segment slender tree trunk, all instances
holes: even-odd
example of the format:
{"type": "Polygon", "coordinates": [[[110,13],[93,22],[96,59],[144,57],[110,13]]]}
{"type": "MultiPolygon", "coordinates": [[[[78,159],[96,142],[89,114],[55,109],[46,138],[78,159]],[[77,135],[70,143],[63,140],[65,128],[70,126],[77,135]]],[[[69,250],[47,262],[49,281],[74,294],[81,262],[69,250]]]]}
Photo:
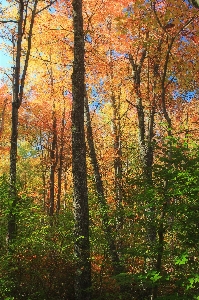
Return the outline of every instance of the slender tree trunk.
{"type": "MultiPolygon", "coordinates": [[[[122,176],[122,155],[121,134],[120,109],[120,92],[117,98],[116,97],[114,92],[112,89],[111,104],[112,102],[113,112],[113,124],[114,146],[114,178],[115,192],[116,214],[116,243],[118,251],[118,255],[121,252],[122,248],[123,240],[122,231],[124,220],[124,210],[122,202],[123,198],[122,176]]],[[[111,72],[112,74],[112,69],[111,72]]]]}
{"type": "MultiPolygon", "coordinates": [[[[135,92],[136,96],[136,104],[138,120],[139,136],[140,151],[140,155],[142,167],[143,178],[148,189],[153,187],[152,176],[153,154],[153,147],[152,143],[153,133],[154,121],[155,109],[155,105],[153,102],[148,122],[148,132],[146,129],[146,116],[143,104],[143,101],[140,89],[141,79],[141,73],[143,64],[146,57],[147,52],[144,48],[140,60],[137,64],[130,53],[129,58],[132,68],[134,87],[135,92]]],[[[147,232],[147,236],[149,241],[153,243],[156,238],[156,229],[154,223],[154,215],[155,209],[152,203],[150,209],[149,226],[147,232]]]]}
{"type": "Polygon", "coordinates": [[[38,0],[35,0],[30,23],[28,39],[28,48],[26,53],[24,67],[21,75],[21,61],[22,39],[25,28],[24,27],[26,22],[23,20],[27,18],[26,12],[27,12],[24,8],[24,1],[20,0],[18,3],[18,8],[19,16],[17,30],[16,56],[15,61],[15,66],[13,69],[13,92],[12,111],[11,134],[10,160],[10,196],[12,200],[12,204],[9,215],[8,220],[8,242],[10,243],[15,240],[17,234],[16,213],[16,209],[18,200],[17,189],[17,152],[18,130],[18,111],[22,103],[23,93],[25,81],[28,65],[30,55],[32,34],[34,22],[38,0]]]}
{"type": "Polygon", "coordinates": [[[12,104],[11,137],[10,160],[10,191],[12,202],[12,208],[11,206],[8,222],[8,241],[11,242],[16,238],[17,230],[16,219],[16,215],[17,193],[17,189],[16,185],[17,177],[17,151],[18,129],[18,108],[19,110],[21,100],[19,95],[20,83],[20,74],[21,52],[21,48],[23,29],[23,20],[24,6],[22,1],[19,1],[19,16],[17,33],[18,37],[17,42],[16,57],[13,78],[13,100],[12,104]]]}
{"type": "MultiPolygon", "coordinates": [[[[168,184],[169,178],[165,178],[164,183],[164,188],[163,193],[164,191],[162,210],[160,216],[158,231],[158,251],[156,265],[156,271],[161,274],[162,265],[162,261],[164,249],[164,243],[165,229],[164,224],[168,206],[169,206],[170,202],[170,198],[167,194],[168,190],[168,184]]],[[[168,65],[170,57],[171,51],[175,38],[171,38],[168,48],[163,69],[163,74],[161,80],[161,102],[163,115],[167,123],[167,131],[168,137],[172,138],[172,124],[171,119],[168,113],[166,105],[166,89],[165,85],[167,74],[168,65]]],[[[170,162],[172,157],[171,148],[171,140],[169,140],[168,148],[168,152],[166,154],[167,158],[169,162],[168,165],[168,169],[170,166],[170,162]]],[[[158,286],[157,284],[154,288],[153,293],[153,299],[157,299],[158,295],[158,286]]]]}
{"type": "Polygon", "coordinates": [[[0,137],[3,132],[4,128],[5,114],[7,103],[8,103],[8,99],[6,97],[3,104],[2,114],[1,112],[0,121],[0,137]]]}
{"type": "Polygon", "coordinates": [[[45,160],[45,156],[43,147],[42,142],[42,137],[41,128],[40,131],[40,137],[41,153],[41,157],[40,159],[42,171],[42,178],[43,186],[42,190],[43,200],[43,208],[44,212],[46,212],[47,206],[47,201],[46,201],[47,196],[46,179],[46,173],[47,169],[46,171],[45,160]]]}
{"type": "Polygon", "coordinates": [[[112,261],[114,272],[115,274],[119,274],[121,271],[121,265],[118,253],[117,252],[115,240],[112,233],[112,227],[110,226],[108,212],[108,205],[105,197],[104,192],[103,182],[101,176],[95,148],[93,136],[92,127],[89,109],[87,94],[85,90],[85,113],[86,117],[87,135],[87,140],[89,148],[89,154],[90,156],[93,169],[95,178],[95,182],[98,199],[101,211],[101,215],[105,234],[108,246],[110,256],[112,261]]]}
{"type": "MultiPolygon", "coordinates": [[[[43,190],[43,194],[42,192],[43,196],[43,209],[45,213],[46,211],[46,204],[47,206],[46,199],[47,192],[46,189],[46,171],[44,166],[42,164],[42,174],[43,190]]],[[[42,151],[43,153],[43,150],[42,151]]]]}
{"type": "MultiPolygon", "coordinates": [[[[54,215],[55,205],[55,177],[57,161],[57,123],[55,107],[54,90],[53,70],[51,66],[50,76],[51,86],[51,99],[53,99],[52,116],[52,141],[50,153],[50,159],[51,163],[50,172],[50,186],[49,205],[49,216],[53,216],[54,215]]],[[[51,49],[50,51],[50,63],[51,61],[51,49]]],[[[50,223],[53,224],[51,219],[50,223]]]]}
{"type": "MultiPolygon", "coordinates": [[[[117,242],[117,246],[120,250],[122,246],[122,238],[120,235],[123,224],[124,211],[122,203],[122,197],[123,199],[122,190],[122,155],[121,138],[121,134],[120,111],[120,102],[121,90],[119,90],[118,100],[116,94],[114,90],[114,86],[111,84],[111,103],[113,110],[113,118],[112,122],[113,124],[114,146],[113,144],[114,150],[114,182],[115,190],[116,216],[116,220],[117,242]]],[[[109,60],[110,76],[110,80],[112,83],[114,79],[114,75],[113,66],[114,64],[112,51],[110,42],[109,51],[109,60]]],[[[111,42],[111,30],[112,24],[110,19],[108,26],[110,38],[111,42]]]]}
{"type": "Polygon", "coordinates": [[[64,102],[64,107],[62,117],[61,135],[60,138],[60,148],[59,159],[58,176],[58,184],[57,201],[56,212],[59,213],[61,204],[61,190],[62,178],[63,160],[64,141],[64,137],[65,121],[65,100],[64,102]]]}
{"type": "Polygon", "coordinates": [[[86,157],[85,132],[84,131],[84,77],[85,73],[84,64],[84,40],[83,27],[82,4],[82,0],[73,0],[72,4],[73,6],[73,16],[74,38],[74,57],[72,81],[72,92],[73,96],[72,109],[72,166],[73,178],[74,200],[75,233],[75,254],[77,266],[75,282],[75,300],[86,300],[90,299],[91,277],[90,249],[89,236],[89,214],[88,201],[87,180],[86,157]]]}
{"type": "MultiPolygon", "coordinates": [[[[168,182],[169,178],[165,178],[164,183],[164,197],[163,201],[162,210],[160,217],[158,229],[158,249],[156,265],[156,271],[161,274],[162,265],[162,261],[164,249],[164,240],[165,232],[166,232],[164,224],[168,206],[169,206],[170,201],[170,197],[167,195],[168,191],[168,182]]],[[[163,86],[162,93],[162,102],[163,114],[166,120],[168,128],[167,130],[168,134],[168,138],[172,136],[171,125],[171,118],[170,118],[166,108],[165,99],[165,89],[163,86]]],[[[170,162],[172,157],[171,150],[171,141],[169,141],[168,148],[169,148],[167,153],[166,154],[167,158],[169,162],[168,165],[168,169],[170,166],[170,162]]],[[[158,285],[155,285],[153,292],[153,299],[157,299],[158,295],[158,285]]]]}
{"type": "Polygon", "coordinates": [[[50,190],[49,209],[49,216],[53,216],[54,215],[55,203],[55,180],[56,162],[56,158],[57,140],[57,125],[55,113],[55,109],[53,106],[53,135],[51,148],[50,155],[51,162],[50,175],[50,190]]]}
{"type": "MultiPolygon", "coordinates": [[[[168,206],[169,206],[170,200],[169,196],[167,195],[168,191],[168,179],[167,177],[164,181],[164,201],[162,206],[162,210],[160,216],[158,230],[157,229],[158,237],[157,256],[156,265],[156,269],[157,273],[161,273],[162,265],[162,261],[164,249],[164,240],[165,232],[166,232],[164,224],[168,206]]],[[[153,291],[153,299],[156,299],[158,296],[158,285],[155,285],[153,291]]],[[[169,158],[171,158],[170,156],[170,152],[169,154],[169,158]]]]}
{"type": "Polygon", "coordinates": [[[13,102],[12,105],[12,126],[11,139],[10,160],[10,189],[11,193],[10,193],[12,201],[12,206],[10,209],[9,217],[8,222],[8,241],[11,242],[15,239],[17,234],[16,213],[15,208],[16,210],[17,200],[17,195],[16,178],[16,174],[17,154],[17,141],[18,129],[17,131],[18,123],[18,108],[15,102],[13,102]]]}

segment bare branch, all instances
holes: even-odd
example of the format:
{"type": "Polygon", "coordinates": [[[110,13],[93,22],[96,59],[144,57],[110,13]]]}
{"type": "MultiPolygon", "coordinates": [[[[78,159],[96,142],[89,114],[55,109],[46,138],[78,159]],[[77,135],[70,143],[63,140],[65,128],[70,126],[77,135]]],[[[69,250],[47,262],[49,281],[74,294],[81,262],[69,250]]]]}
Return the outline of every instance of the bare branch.
{"type": "Polygon", "coordinates": [[[14,20],[0,20],[0,23],[18,23],[18,21],[14,20]]]}
{"type": "Polygon", "coordinates": [[[56,0],[52,1],[50,1],[50,3],[48,5],[36,12],[36,15],[40,13],[51,6],[56,2],[58,1],[56,0]]]}
{"type": "Polygon", "coordinates": [[[29,60],[31,48],[32,37],[32,33],[33,29],[34,21],[36,13],[37,3],[38,5],[38,0],[35,0],[34,8],[33,8],[31,21],[30,26],[28,38],[28,47],[26,55],[24,67],[22,76],[21,80],[20,93],[20,104],[21,104],[23,96],[23,92],[25,81],[25,79],[28,67],[29,60]]]}
{"type": "Polygon", "coordinates": [[[158,16],[155,6],[155,2],[153,0],[151,3],[151,6],[156,18],[159,25],[163,30],[166,34],[167,33],[164,26],[162,24],[158,16]]]}

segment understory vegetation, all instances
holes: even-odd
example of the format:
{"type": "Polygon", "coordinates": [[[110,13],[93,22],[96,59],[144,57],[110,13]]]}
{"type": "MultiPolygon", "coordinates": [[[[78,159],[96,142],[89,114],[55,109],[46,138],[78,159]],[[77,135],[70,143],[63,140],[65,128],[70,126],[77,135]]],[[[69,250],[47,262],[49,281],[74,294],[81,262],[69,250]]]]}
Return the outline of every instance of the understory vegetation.
{"type": "MultiPolygon", "coordinates": [[[[128,181],[124,183],[125,195],[122,212],[118,212],[110,205],[108,213],[113,238],[116,243],[121,266],[121,273],[115,275],[113,264],[110,256],[103,225],[101,221],[101,216],[104,212],[100,209],[95,193],[89,193],[90,221],[90,230],[92,277],[92,299],[150,299],[154,289],[158,288],[157,299],[198,299],[199,280],[198,267],[199,229],[198,218],[199,208],[197,203],[199,180],[199,165],[198,148],[187,149],[187,145],[181,145],[175,143],[172,147],[172,161],[162,160],[154,166],[154,176],[153,187],[149,186],[131,170],[128,181]],[[153,242],[149,236],[152,228],[156,233],[153,242]],[[161,224],[163,224],[163,240],[160,239],[161,224]],[[158,269],[157,263],[159,254],[161,257],[160,269],[158,269]],[[170,201],[165,208],[165,196],[170,201]],[[118,230],[118,219],[123,220],[118,230]],[[165,192],[164,181],[167,180],[167,189],[165,192]],[[162,213],[166,213],[163,220],[162,213]]],[[[76,264],[73,253],[74,241],[74,223],[72,211],[72,194],[68,194],[65,206],[55,216],[47,216],[43,207],[42,196],[27,195],[25,191],[19,192],[19,204],[17,208],[17,238],[8,251],[6,239],[7,233],[7,220],[11,203],[8,191],[8,179],[2,175],[0,188],[1,206],[1,246],[0,291],[1,299],[74,299],[74,280],[76,264]]],[[[91,177],[89,181],[92,190],[93,181],[91,177]]]]}

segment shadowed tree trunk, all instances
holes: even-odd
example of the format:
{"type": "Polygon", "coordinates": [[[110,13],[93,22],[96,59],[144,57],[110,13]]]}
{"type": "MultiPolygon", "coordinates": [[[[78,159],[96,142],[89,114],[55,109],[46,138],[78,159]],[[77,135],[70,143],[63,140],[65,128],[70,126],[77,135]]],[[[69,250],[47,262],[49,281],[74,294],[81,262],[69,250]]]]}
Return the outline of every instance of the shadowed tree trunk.
{"type": "Polygon", "coordinates": [[[72,166],[73,178],[74,200],[75,235],[75,253],[77,270],[76,268],[75,289],[75,300],[86,300],[90,299],[91,275],[90,250],[89,235],[89,214],[88,201],[87,180],[86,157],[85,134],[84,129],[84,79],[85,72],[84,65],[84,39],[83,28],[82,5],[82,0],[73,0],[72,4],[73,8],[74,47],[74,60],[73,64],[72,87],[73,100],[72,105],[72,166]]]}
{"type": "Polygon", "coordinates": [[[114,236],[112,232],[113,228],[111,226],[109,221],[108,210],[108,205],[105,197],[104,192],[103,182],[101,176],[95,148],[92,129],[90,114],[89,110],[88,99],[86,91],[85,92],[85,112],[86,118],[87,136],[87,140],[89,148],[89,153],[94,173],[96,189],[101,212],[101,216],[103,224],[105,234],[108,247],[110,256],[112,261],[114,273],[118,275],[121,271],[122,273],[122,268],[119,257],[116,247],[116,244],[114,236]]]}
{"type": "MultiPolygon", "coordinates": [[[[157,230],[158,236],[158,249],[156,265],[156,271],[161,274],[162,265],[162,261],[164,249],[164,237],[166,232],[165,225],[164,225],[168,207],[170,203],[170,198],[168,195],[168,188],[169,178],[165,178],[164,183],[164,192],[162,210],[160,216],[159,225],[157,230]]],[[[166,101],[166,80],[168,65],[170,57],[171,51],[175,38],[172,38],[168,46],[168,49],[166,54],[165,61],[163,69],[163,74],[161,80],[161,101],[162,111],[165,119],[167,123],[167,134],[170,139],[172,136],[172,124],[171,119],[167,110],[166,101]]],[[[171,147],[171,140],[169,140],[168,146],[168,150],[166,154],[166,158],[168,159],[169,163],[168,162],[168,167],[170,167],[170,163],[172,158],[171,147]]],[[[158,285],[155,285],[153,292],[153,299],[156,299],[158,296],[158,285]]]]}

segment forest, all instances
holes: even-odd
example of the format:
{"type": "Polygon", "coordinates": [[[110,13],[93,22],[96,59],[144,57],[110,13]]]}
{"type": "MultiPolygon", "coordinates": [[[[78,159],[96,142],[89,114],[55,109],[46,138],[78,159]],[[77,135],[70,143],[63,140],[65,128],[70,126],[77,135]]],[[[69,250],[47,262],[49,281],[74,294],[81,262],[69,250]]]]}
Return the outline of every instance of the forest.
{"type": "Polygon", "coordinates": [[[10,61],[0,65],[0,299],[9,300],[199,300],[199,94],[199,1],[174,0],[4,0],[0,2],[0,48],[10,61]]]}

